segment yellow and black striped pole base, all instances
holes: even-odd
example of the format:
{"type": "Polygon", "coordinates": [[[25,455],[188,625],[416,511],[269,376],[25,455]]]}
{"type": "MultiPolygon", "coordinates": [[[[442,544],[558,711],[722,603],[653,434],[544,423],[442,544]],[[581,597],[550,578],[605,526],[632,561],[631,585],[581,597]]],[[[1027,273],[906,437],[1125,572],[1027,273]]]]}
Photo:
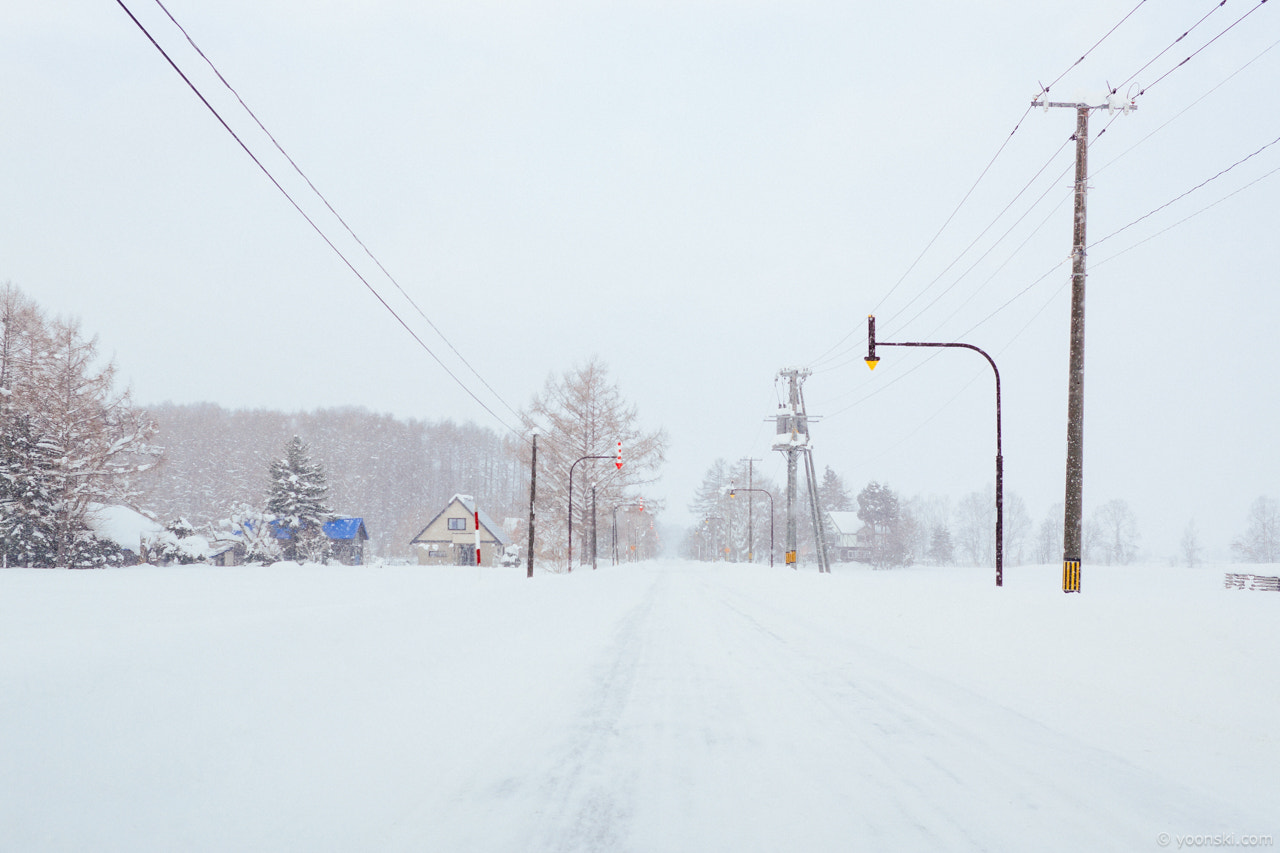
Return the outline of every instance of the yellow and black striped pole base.
{"type": "Polygon", "coordinates": [[[1063,565],[1063,589],[1064,593],[1080,593],[1081,569],[1081,561],[1065,561],[1063,565]]]}

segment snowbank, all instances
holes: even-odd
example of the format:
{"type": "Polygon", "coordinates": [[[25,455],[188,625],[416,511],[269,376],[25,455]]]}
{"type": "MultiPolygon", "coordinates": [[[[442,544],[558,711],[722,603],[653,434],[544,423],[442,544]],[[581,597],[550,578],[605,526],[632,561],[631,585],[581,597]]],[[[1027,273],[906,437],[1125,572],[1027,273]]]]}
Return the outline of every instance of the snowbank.
{"type": "Polygon", "coordinates": [[[427,849],[442,850],[1156,850],[1159,834],[1280,834],[1280,745],[1276,733],[1280,594],[1222,589],[1224,569],[1085,568],[1082,596],[1062,595],[1056,567],[1008,569],[1005,589],[994,589],[992,571],[920,569],[881,572],[836,565],[833,574],[668,561],[524,579],[524,569],[302,566],[138,568],[92,572],[0,570],[0,755],[0,823],[7,848],[27,850],[427,849]]]}

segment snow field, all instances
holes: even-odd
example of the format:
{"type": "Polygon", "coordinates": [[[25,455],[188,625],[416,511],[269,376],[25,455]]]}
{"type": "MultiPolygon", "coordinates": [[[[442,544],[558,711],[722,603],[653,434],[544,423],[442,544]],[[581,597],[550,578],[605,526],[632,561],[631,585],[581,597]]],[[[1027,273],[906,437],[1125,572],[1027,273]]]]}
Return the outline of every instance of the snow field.
{"type": "Polygon", "coordinates": [[[776,850],[1157,849],[1158,834],[1280,834],[1280,745],[1275,734],[1280,672],[1271,662],[1280,636],[1280,594],[1221,589],[1223,568],[1085,567],[1082,596],[1061,594],[1057,567],[1011,568],[997,590],[990,570],[920,568],[887,572],[837,565],[832,575],[735,565],[659,561],[525,579],[523,569],[301,566],[136,568],[86,572],[7,570],[0,575],[0,847],[18,850],[776,850]]]}

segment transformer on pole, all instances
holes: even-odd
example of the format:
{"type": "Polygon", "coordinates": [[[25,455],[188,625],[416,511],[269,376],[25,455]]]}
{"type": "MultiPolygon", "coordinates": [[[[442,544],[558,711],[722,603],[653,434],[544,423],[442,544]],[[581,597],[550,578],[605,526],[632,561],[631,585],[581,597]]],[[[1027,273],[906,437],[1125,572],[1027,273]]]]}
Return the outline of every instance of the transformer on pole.
{"type": "Polygon", "coordinates": [[[780,405],[781,413],[775,416],[776,434],[773,449],[787,454],[787,521],[785,562],[795,569],[797,560],[796,500],[798,459],[802,454],[805,458],[805,472],[809,495],[819,573],[828,573],[830,569],[827,558],[824,526],[821,507],[818,501],[817,486],[809,440],[809,424],[811,419],[806,413],[801,386],[812,371],[806,368],[782,368],[778,374],[778,378],[785,378],[788,384],[788,402],[780,405]]]}

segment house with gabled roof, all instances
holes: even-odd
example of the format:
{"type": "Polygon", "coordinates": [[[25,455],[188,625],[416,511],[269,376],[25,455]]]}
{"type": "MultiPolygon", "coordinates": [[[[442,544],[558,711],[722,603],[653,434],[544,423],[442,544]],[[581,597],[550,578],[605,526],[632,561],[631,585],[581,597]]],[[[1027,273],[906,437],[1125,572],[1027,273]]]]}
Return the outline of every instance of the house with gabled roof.
{"type": "Polygon", "coordinates": [[[827,511],[825,519],[829,550],[838,561],[848,561],[869,562],[873,553],[877,534],[873,527],[861,521],[855,511],[827,511]]]}
{"type": "Polygon", "coordinates": [[[473,496],[457,494],[410,542],[416,552],[419,565],[475,565],[476,521],[479,521],[481,560],[482,565],[498,565],[503,552],[509,543],[502,527],[494,522],[483,510],[478,510],[473,496]]]}

